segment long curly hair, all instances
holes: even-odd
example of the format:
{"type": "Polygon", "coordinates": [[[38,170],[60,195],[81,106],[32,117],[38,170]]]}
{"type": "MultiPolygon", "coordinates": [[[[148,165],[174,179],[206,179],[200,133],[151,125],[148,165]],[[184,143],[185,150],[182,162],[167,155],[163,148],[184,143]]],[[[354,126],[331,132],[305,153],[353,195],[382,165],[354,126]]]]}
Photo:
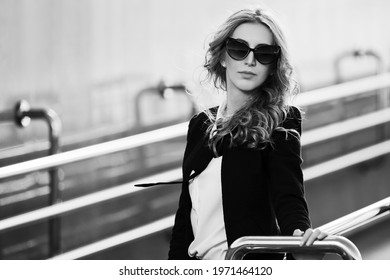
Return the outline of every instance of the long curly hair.
{"type": "Polygon", "coordinates": [[[209,145],[216,155],[218,155],[217,146],[221,144],[224,139],[229,139],[229,147],[244,145],[249,148],[259,149],[263,149],[268,143],[272,144],[271,134],[275,130],[286,130],[279,126],[285,119],[289,110],[288,99],[299,92],[299,88],[293,77],[293,68],[289,61],[285,37],[279,25],[273,16],[268,12],[262,9],[257,9],[253,10],[245,9],[237,12],[230,16],[215,34],[206,53],[204,66],[207,71],[207,78],[213,82],[215,87],[226,91],[226,69],[220,64],[226,57],[225,44],[226,41],[238,26],[244,23],[258,23],[267,26],[272,33],[274,44],[280,46],[281,50],[279,58],[271,67],[269,76],[250,96],[247,102],[230,118],[216,118],[216,114],[207,109],[206,112],[210,121],[207,131],[209,138],[209,145]]]}

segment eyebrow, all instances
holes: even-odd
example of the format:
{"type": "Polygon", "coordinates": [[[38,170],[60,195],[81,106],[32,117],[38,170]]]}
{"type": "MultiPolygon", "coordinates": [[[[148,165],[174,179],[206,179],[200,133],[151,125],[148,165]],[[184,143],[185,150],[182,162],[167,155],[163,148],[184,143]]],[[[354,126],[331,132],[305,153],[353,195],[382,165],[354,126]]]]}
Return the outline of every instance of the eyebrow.
{"type": "MultiPolygon", "coordinates": [[[[248,42],[246,40],[239,38],[233,38],[232,36],[232,39],[237,40],[237,41],[245,43],[248,47],[250,46],[248,42]]],[[[254,49],[255,48],[259,46],[266,45],[266,46],[270,46],[273,44],[261,43],[256,45],[255,45],[254,49]]]]}

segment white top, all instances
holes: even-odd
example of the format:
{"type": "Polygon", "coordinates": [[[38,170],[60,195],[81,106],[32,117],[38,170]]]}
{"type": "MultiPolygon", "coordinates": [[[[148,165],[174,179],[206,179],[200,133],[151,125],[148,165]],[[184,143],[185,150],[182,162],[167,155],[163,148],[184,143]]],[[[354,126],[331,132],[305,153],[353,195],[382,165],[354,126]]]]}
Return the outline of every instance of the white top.
{"type": "Polygon", "coordinates": [[[191,222],[194,235],[194,240],[189,247],[188,252],[191,257],[195,256],[200,259],[213,259],[217,260],[224,259],[228,248],[224,222],[223,217],[221,179],[221,167],[222,157],[212,159],[206,169],[191,182],[189,186],[189,190],[192,203],[191,216],[191,222]]]}

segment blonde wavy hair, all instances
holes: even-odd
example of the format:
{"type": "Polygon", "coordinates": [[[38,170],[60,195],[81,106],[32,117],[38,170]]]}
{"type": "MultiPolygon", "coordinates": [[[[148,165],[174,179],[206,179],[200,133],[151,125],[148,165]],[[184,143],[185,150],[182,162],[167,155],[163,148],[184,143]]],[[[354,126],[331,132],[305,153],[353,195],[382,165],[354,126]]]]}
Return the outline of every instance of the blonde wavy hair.
{"type": "Polygon", "coordinates": [[[262,9],[249,10],[248,8],[237,12],[230,16],[215,34],[206,53],[204,66],[207,71],[207,78],[213,82],[215,87],[226,91],[226,70],[221,64],[226,55],[225,46],[226,41],[238,26],[244,23],[258,23],[267,26],[273,35],[274,44],[280,46],[281,50],[280,55],[276,63],[270,66],[270,74],[263,84],[258,87],[243,107],[236,112],[232,117],[216,119],[216,114],[207,109],[206,112],[209,117],[210,123],[208,127],[207,134],[209,137],[209,145],[216,155],[218,155],[217,148],[228,134],[229,147],[244,145],[249,148],[260,149],[265,148],[268,143],[272,144],[271,134],[275,130],[286,130],[279,126],[286,119],[289,108],[287,101],[290,96],[297,94],[299,90],[298,86],[293,77],[293,68],[289,61],[285,37],[279,25],[274,17],[268,12],[262,9]]]}

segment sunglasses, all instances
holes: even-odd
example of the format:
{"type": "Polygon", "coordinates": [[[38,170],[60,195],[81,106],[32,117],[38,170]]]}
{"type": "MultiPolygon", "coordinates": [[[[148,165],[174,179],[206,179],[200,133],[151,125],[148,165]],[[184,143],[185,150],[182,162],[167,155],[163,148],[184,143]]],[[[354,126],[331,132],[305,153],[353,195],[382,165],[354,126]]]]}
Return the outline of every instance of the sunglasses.
{"type": "Polygon", "coordinates": [[[275,45],[260,44],[253,49],[249,47],[247,43],[233,38],[228,38],[226,42],[226,49],[228,54],[232,59],[237,60],[243,60],[248,56],[251,51],[253,51],[255,57],[258,62],[264,65],[270,64],[277,60],[279,56],[280,52],[280,47],[275,45]]]}

